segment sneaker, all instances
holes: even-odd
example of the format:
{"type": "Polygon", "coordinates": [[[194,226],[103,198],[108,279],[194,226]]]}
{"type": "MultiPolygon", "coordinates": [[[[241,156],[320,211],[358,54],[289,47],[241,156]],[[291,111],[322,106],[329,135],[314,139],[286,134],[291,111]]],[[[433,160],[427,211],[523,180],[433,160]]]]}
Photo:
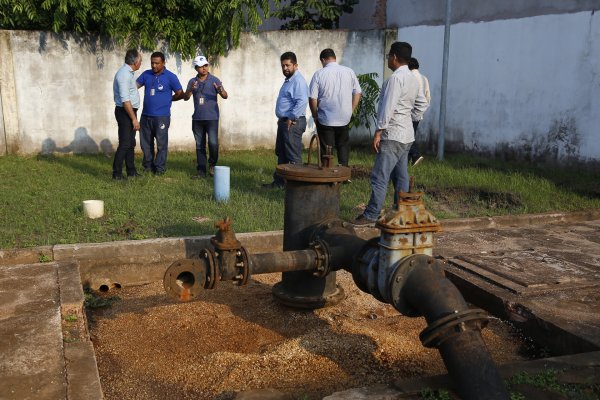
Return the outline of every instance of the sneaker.
{"type": "Polygon", "coordinates": [[[345,180],[347,181],[343,181],[343,184],[351,184],[352,182],[352,180],[350,179],[345,180]]]}
{"type": "Polygon", "coordinates": [[[419,158],[414,161],[413,160],[412,166],[416,166],[417,165],[425,159],[423,158],[425,157],[421,156],[419,158]]]}
{"type": "Polygon", "coordinates": [[[350,223],[361,226],[367,226],[371,225],[372,226],[374,225],[376,221],[375,220],[371,220],[364,216],[364,214],[362,214],[350,223]]]}

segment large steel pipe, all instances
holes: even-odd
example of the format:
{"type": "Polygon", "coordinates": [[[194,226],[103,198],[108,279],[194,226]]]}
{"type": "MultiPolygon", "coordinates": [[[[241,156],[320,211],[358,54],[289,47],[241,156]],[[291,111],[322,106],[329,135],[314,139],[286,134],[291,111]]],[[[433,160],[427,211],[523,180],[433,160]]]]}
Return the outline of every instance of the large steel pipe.
{"type": "Polygon", "coordinates": [[[418,256],[416,264],[405,277],[400,294],[406,305],[416,310],[425,317],[430,326],[420,335],[425,346],[437,348],[461,398],[467,400],[485,399],[492,400],[507,400],[509,396],[502,379],[489,353],[480,333],[482,320],[480,311],[470,309],[459,291],[445,276],[440,262],[425,256],[418,256]]]}
{"type": "MultiPolygon", "coordinates": [[[[285,164],[277,166],[277,173],[286,180],[284,224],[283,250],[288,251],[306,249],[310,244],[315,232],[320,225],[329,220],[337,219],[339,211],[340,184],[350,178],[350,169],[345,167],[324,168],[320,165],[316,166],[310,164],[310,160],[308,165],[285,164]]],[[[336,285],[336,275],[334,271],[327,274],[314,274],[308,271],[296,271],[282,273],[282,281],[275,285],[273,289],[274,296],[281,302],[289,306],[301,308],[318,308],[335,304],[344,298],[344,293],[342,288],[336,285]]]]}

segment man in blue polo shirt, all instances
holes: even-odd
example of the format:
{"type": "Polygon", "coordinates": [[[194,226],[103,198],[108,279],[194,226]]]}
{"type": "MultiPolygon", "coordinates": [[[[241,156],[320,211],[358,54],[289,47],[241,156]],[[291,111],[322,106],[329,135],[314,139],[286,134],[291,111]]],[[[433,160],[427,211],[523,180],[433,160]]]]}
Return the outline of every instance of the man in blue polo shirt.
{"type": "Polygon", "coordinates": [[[152,172],[158,175],[165,174],[168,149],[168,131],[170,124],[170,110],[172,102],[182,99],[185,95],[177,76],[165,68],[165,55],[161,52],[154,52],[151,56],[151,69],[143,72],[136,81],[138,88],[144,86],[144,101],[140,125],[140,142],[143,153],[143,160],[142,164],[146,172],[152,172]],[[154,140],[156,140],[156,154],[154,147],[154,140]]]}
{"type": "MultiPolygon", "coordinates": [[[[294,52],[285,52],[280,57],[282,72],[285,77],[277,99],[275,112],[278,119],[275,152],[278,158],[278,165],[287,163],[298,164],[302,163],[302,136],[306,128],[306,120],[305,115],[308,102],[308,86],[303,76],[298,70],[297,58],[294,52]]],[[[275,172],[273,175],[273,182],[262,185],[266,188],[284,188],[284,180],[275,172]]]]}

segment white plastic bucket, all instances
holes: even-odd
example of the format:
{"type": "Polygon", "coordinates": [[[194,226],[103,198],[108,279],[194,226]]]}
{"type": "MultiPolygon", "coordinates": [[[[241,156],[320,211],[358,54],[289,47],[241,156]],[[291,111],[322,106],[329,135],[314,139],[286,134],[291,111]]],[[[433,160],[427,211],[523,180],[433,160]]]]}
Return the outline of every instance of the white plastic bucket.
{"type": "Polygon", "coordinates": [[[84,214],[87,218],[94,219],[102,217],[104,214],[104,202],[101,200],[84,200],[83,203],[83,210],[84,214]]]}

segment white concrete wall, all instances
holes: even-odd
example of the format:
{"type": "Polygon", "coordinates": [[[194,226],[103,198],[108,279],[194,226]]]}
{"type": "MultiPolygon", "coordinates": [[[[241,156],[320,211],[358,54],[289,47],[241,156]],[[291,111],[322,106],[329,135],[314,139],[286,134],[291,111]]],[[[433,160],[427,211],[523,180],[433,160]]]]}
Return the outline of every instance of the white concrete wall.
{"type": "MultiPolygon", "coordinates": [[[[18,153],[27,154],[46,152],[112,152],[118,144],[112,89],[113,75],[123,62],[124,50],[113,46],[109,43],[83,42],[77,37],[60,37],[51,33],[22,31],[2,31],[8,38],[14,66],[14,86],[16,90],[16,106],[9,117],[19,123],[13,125],[11,137],[19,137],[18,153]]],[[[381,31],[321,31],[289,32],[277,31],[243,35],[240,47],[219,60],[213,71],[223,82],[230,99],[220,100],[221,114],[221,143],[224,148],[240,148],[273,147],[276,133],[275,100],[284,78],[281,72],[279,56],[289,50],[296,52],[302,74],[308,83],[315,70],[321,67],[317,56],[323,48],[330,47],[336,51],[340,62],[354,69],[357,73],[378,72],[382,76],[383,35],[381,31]]],[[[195,149],[191,129],[191,116],[193,112],[193,102],[177,101],[172,106],[172,120],[169,135],[171,149],[195,149]]],[[[178,56],[167,54],[166,67],[177,75],[184,88],[188,81],[195,73],[189,61],[183,62],[178,56]]],[[[149,53],[145,53],[141,69],[135,75],[150,67],[149,53]]],[[[4,118],[10,109],[3,104],[4,118]]],[[[315,129],[311,118],[308,131],[315,129]]]]}
{"type": "MultiPolygon", "coordinates": [[[[472,150],[485,153],[495,153],[529,159],[541,159],[561,162],[570,160],[600,161],[600,16],[589,11],[570,14],[550,15],[475,23],[461,23],[452,25],[451,29],[448,86],[446,134],[448,150],[472,150]]],[[[399,28],[398,40],[407,41],[413,45],[414,56],[419,59],[422,73],[430,79],[432,103],[421,126],[429,141],[436,143],[438,126],[444,26],[422,26],[399,28]]]]}
{"type": "MultiPolygon", "coordinates": [[[[243,35],[239,49],[221,60],[218,73],[230,97],[219,104],[222,114],[221,122],[222,142],[227,148],[242,148],[273,147],[276,134],[276,120],[274,112],[277,94],[284,80],[281,70],[279,56],[286,51],[294,51],[297,56],[300,71],[308,83],[316,70],[321,68],[319,57],[320,51],[327,47],[333,48],[340,63],[350,67],[357,73],[377,72],[381,79],[383,72],[383,62],[381,56],[384,50],[383,33],[379,31],[272,31],[254,35],[243,35]],[[371,56],[378,53],[379,57],[371,56]]],[[[307,107],[307,132],[313,132],[315,128],[310,112],[307,107]]],[[[352,131],[353,140],[357,141],[365,137],[366,132],[359,138],[359,132],[352,131]]],[[[304,134],[305,144],[310,139],[309,134],[304,134]]]]}

